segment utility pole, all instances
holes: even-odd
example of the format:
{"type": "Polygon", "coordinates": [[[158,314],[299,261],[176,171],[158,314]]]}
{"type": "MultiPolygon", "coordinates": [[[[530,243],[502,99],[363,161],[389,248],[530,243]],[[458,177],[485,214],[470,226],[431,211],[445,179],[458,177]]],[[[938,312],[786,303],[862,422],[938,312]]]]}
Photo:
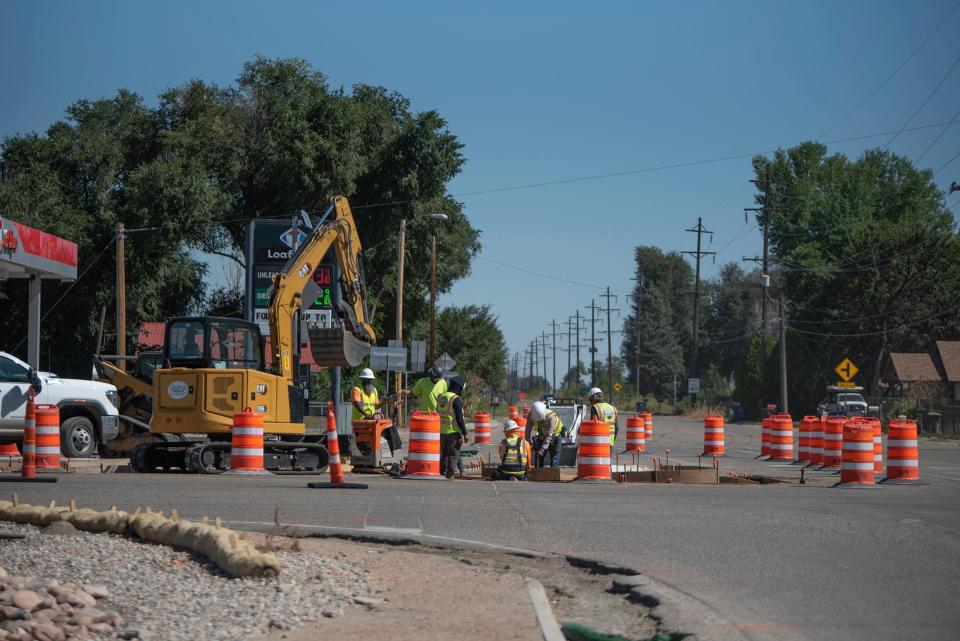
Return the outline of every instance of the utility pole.
{"type": "MultiPolygon", "coordinates": [[[[760,355],[761,373],[765,371],[766,367],[768,323],[768,291],[770,282],[769,271],[769,223],[771,214],[774,210],[770,206],[770,191],[772,183],[770,172],[770,163],[766,167],[764,182],[764,194],[763,207],[755,208],[744,208],[746,222],[750,212],[759,213],[762,231],[762,272],[760,288],[761,310],[761,351],[760,355]]],[[[760,182],[752,179],[751,182],[756,185],[760,182]]]]}
{"type": "Polygon", "coordinates": [[[541,334],[543,360],[543,364],[544,392],[547,393],[547,386],[549,385],[549,381],[547,373],[547,361],[546,356],[547,352],[546,347],[546,334],[544,330],[541,334]]]}
{"type": "Polygon", "coordinates": [[[552,331],[552,363],[553,367],[552,390],[555,395],[557,390],[556,381],[556,365],[557,361],[556,356],[556,344],[557,336],[556,331],[557,325],[555,319],[552,319],[551,323],[552,331]]]}
{"type": "Polygon", "coordinates": [[[429,355],[431,368],[436,366],[435,343],[436,290],[436,238],[434,234],[431,239],[431,299],[430,334],[430,350],[429,355]]]}
{"type": "Polygon", "coordinates": [[[579,368],[581,363],[580,354],[580,326],[579,309],[577,309],[575,314],[576,324],[576,378],[577,398],[580,398],[580,379],[579,368]]]}
{"type": "Polygon", "coordinates": [[[538,358],[537,351],[538,343],[536,339],[531,344],[530,376],[529,386],[531,391],[534,391],[534,377],[535,373],[538,369],[538,358]]]}
{"type": "Polygon", "coordinates": [[[590,347],[588,351],[590,356],[591,387],[596,387],[596,369],[595,364],[596,360],[595,355],[596,351],[595,342],[596,342],[595,333],[596,315],[597,307],[595,303],[595,299],[592,299],[589,308],[591,311],[591,330],[590,347]]]}
{"type": "Polygon", "coordinates": [[[685,230],[697,234],[697,247],[695,252],[681,252],[684,254],[694,256],[696,260],[695,277],[694,305],[693,314],[693,344],[691,370],[696,375],[698,371],[699,321],[700,279],[700,265],[702,257],[716,254],[712,252],[701,251],[702,242],[702,234],[712,234],[712,232],[704,228],[702,224],[702,217],[698,217],[698,222],[695,228],[685,230]]]}
{"type": "Polygon", "coordinates": [[[573,317],[568,317],[567,321],[565,322],[567,329],[566,333],[568,340],[567,352],[568,358],[568,367],[565,376],[571,372],[572,367],[573,345],[573,317]]]}
{"type": "Polygon", "coordinates": [[[610,295],[610,286],[607,286],[605,294],[599,295],[606,299],[607,340],[608,346],[608,369],[607,393],[612,399],[613,391],[613,378],[612,363],[613,359],[612,350],[612,334],[611,311],[617,311],[619,315],[619,308],[611,309],[610,304],[610,298],[616,299],[617,295],[610,295]]]}
{"type": "Polygon", "coordinates": [[[123,222],[117,222],[115,228],[116,262],[116,347],[118,357],[117,366],[122,370],[126,370],[126,362],[123,358],[126,354],[126,303],[125,280],[125,234],[123,222]]]}
{"type": "Polygon", "coordinates": [[[780,347],[779,351],[780,359],[780,393],[781,411],[789,414],[788,395],[787,366],[786,337],[786,322],[784,308],[784,298],[782,290],[779,297],[779,313],[780,317],[779,334],[779,339],[780,347]]]}

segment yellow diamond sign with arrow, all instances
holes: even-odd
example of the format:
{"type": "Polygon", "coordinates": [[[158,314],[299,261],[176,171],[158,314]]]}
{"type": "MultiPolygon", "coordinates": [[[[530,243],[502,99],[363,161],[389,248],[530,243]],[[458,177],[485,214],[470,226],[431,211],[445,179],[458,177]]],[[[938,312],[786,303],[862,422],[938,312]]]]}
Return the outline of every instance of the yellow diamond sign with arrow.
{"type": "Polygon", "coordinates": [[[845,358],[836,366],[835,371],[843,381],[847,382],[854,378],[859,371],[855,364],[848,358],[845,358]]]}

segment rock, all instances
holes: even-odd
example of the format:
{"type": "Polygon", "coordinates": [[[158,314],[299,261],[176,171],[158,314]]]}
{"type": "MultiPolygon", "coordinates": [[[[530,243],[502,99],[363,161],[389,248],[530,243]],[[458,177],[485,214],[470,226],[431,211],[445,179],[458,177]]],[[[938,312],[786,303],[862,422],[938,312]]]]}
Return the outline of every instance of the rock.
{"type": "Polygon", "coordinates": [[[288,630],[291,626],[286,622],[280,619],[271,618],[268,625],[271,628],[275,628],[281,630],[288,630]]]}
{"type": "Polygon", "coordinates": [[[323,616],[327,618],[336,618],[340,614],[337,610],[325,609],[327,610],[323,610],[322,615],[323,616]]]}
{"type": "Polygon", "coordinates": [[[383,606],[384,602],[383,600],[369,597],[356,596],[353,598],[353,602],[359,605],[363,605],[369,609],[377,609],[383,606]]]}
{"type": "Polygon", "coordinates": [[[32,630],[33,637],[38,641],[65,641],[65,634],[57,625],[48,622],[46,623],[38,623],[32,630]]]}
{"type": "Polygon", "coordinates": [[[82,590],[62,590],[57,596],[57,603],[65,603],[73,606],[86,607],[92,607],[96,605],[96,599],[82,590]]]}
{"type": "Polygon", "coordinates": [[[29,614],[26,610],[10,605],[0,606],[0,619],[5,620],[25,620],[29,618],[29,614]]]}
{"type": "Polygon", "coordinates": [[[21,589],[16,591],[12,596],[12,600],[14,605],[29,612],[31,611],[42,603],[43,599],[39,594],[31,590],[25,590],[21,589]]]}
{"type": "Polygon", "coordinates": [[[0,567],[0,579],[3,579],[7,577],[7,573],[5,569],[1,566],[0,567]]]}
{"type": "Polygon", "coordinates": [[[106,586],[98,584],[86,584],[82,586],[82,590],[88,594],[98,599],[103,599],[109,597],[110,595],[109,591],[106,586]]]}
{"type": "Polygon", "coordinates": [[[42,534],[51,535],[64,535],[69,536],[78,534],[78,530],[70,523],[66,521],[54,521],[40,531],[42,534]]]}
{"type": "Polygon", "coordinates": [[[106,623],[93,623],[87,627],[90,631],[96,634],[104,634],[109,633],[113,631],[113,627],[106,623]]]}
{"type": "Polygon", "coordinates": [[[57,617],[61,617],[65,620],[67,619],[58,608],[54,607],[50,608],[42,608],[32,613],[31,618],[34,620],[42,622],[57,622],[57,617]]]}
{"type": "Polygon", "coordinates": [[[126,629],[128,630],[119,631],[117,634],[117,638],[128,641],[141,638],[139,630],[133,629],[126,629]]]}
{"type": "Polygon", "coordinates": [[[110,612],[105,612],[96,619],[95,623],[106,623],[112,626],[117,627],[124,624],[124,618],[117,612],[109,611],[110,612]]]}

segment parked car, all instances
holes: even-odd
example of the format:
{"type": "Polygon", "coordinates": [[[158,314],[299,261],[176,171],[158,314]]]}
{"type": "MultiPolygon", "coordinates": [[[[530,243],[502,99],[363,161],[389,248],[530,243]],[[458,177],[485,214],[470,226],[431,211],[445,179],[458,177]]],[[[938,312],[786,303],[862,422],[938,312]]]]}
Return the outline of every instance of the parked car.
{"type": "Polygon", "coordinates": [[[863,388],[843,388],[829,385],[826,398],[818,404],[817,413],[820,414],[854,416],[866,416],[868,412],[868,405],[862,395],[863,388]]]}
{"type": "Polygon", "coordinates": [[[0,444],[22,443],[27,396],[31,387],[36,391],[35,403],[56,405],[60,409],[61,431],[61,452],[68,457],[88,457],[97,453],[101,445],[117,437],[119,424],[118,417],[118,395],[116,387],[110,384],[86,380],[62,378],[50,372],[38,372],[11,354],[0,351],[0,444]]]}

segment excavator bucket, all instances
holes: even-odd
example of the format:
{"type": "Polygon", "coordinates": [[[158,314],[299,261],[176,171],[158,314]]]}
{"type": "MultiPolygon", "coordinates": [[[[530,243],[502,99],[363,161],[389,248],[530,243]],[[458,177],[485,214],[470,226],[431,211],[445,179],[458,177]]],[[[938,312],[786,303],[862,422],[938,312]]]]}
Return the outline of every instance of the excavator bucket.
{"type": "Polygon", "coordinates": [[[314,361],[321,367],[344,367],[358,365],[369,352],[370,344],[357,338],[351,333],[339,326],[330,328],[320,328],[310,327],[309,332],[310,344],[314,361]]]}

